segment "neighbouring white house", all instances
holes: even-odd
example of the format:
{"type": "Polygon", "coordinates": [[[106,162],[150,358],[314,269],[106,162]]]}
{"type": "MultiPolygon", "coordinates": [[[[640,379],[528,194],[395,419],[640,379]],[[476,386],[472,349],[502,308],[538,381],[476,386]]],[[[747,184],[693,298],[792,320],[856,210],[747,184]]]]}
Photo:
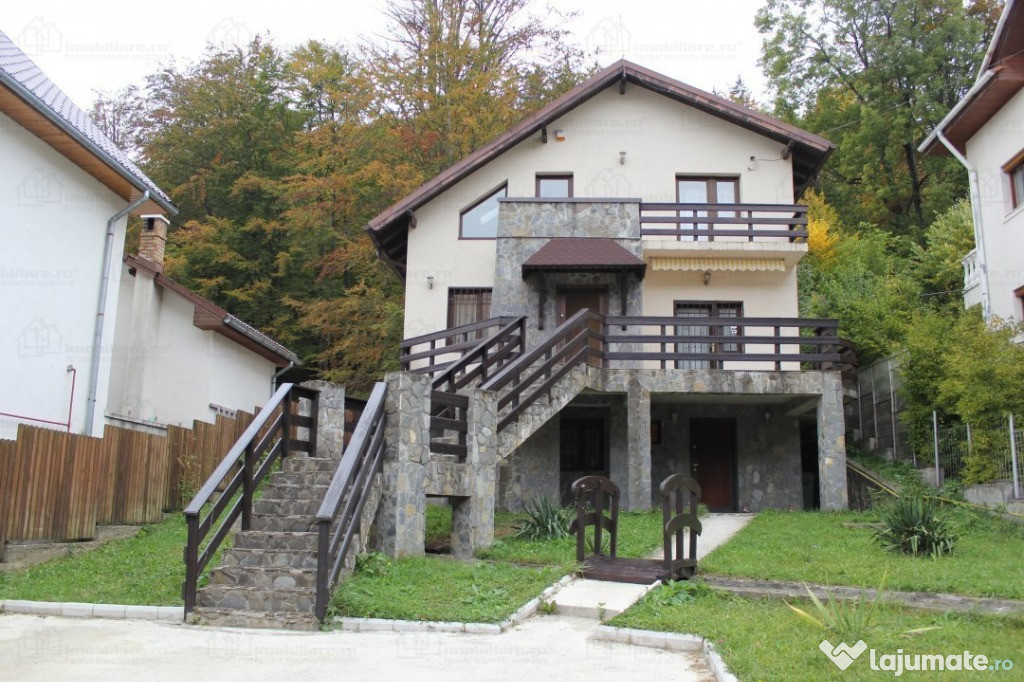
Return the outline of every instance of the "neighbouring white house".
{"type": "Polygon", "coordinates": [[[964,302],[967,307],[981,305],[985,317],[1017,322],[1024,321],[1024,162],[1024,4],[1018,0],[1007,1],[974,85],[919,146],[920,152],[953,156],[968,169],[976,248],[964,256],[964,302]]]}
{"type": "Polygon", "coordinates": [[[267,401],[275,372],[298,360],[293,353],[161,274],[167,216],[178,213],[174,204],[4,33],[0,32],[0,359],[0,438],[13,437],[20,422],[100,436],[104,423],[182,424],[195,419],[210,419],[224,409],[250,409],[267,401]],[[146,216],[142,254],[123,259],[127,216],[146,216]]]}
{"type": "MultiPolygon", "coordinates": [[[[570,401],[556,413],[530,421],[516,410],[518,394],[501,398],[499,427],[513,451],[500,462],[496,494],[502,507],[517,508],[532,498],[565,496],[569,483],[580,474],[607,474],[622,487],[625,507],[642,508],[657,502],[658,483],[671,472],[695,475],[712,510],[806,507],[842,508],[846,503],[841,382],[837,359],[836,321],[799,319],[796,266],[807,251],[806,207],[795,204],[834,148],[830,141],[622,59],[432,179],[373,219],[367,228],[381,255],[405,279],[405,365],[439,378],[466,336],[453,329],[476,323],[462,349],[511,320],[524,319],[524,349],[501,348],[500,354],[548,353],[549,387],[570,401]],[[593,348],[605,355],[589,369],[587,384],[565,388],[555,384],[569,340],[548,343],[581,309],[595,311],[593,348]]],[[[457,435],[432,441],[432,453],[460,453],[457,435]]],[[[453,421],[436,420],[435,432],[458,428],[453,421]]]]}

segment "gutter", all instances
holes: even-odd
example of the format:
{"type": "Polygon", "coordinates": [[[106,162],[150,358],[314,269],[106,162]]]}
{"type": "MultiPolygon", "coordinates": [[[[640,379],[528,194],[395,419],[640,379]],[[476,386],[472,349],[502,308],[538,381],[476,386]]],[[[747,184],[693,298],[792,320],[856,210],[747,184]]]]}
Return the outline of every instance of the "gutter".
{"type": "Polygon", "coordinates": [[[294,353],[253,328],[233,315],[228,314],[223,321],[226,326],[238,332],[284,359],[289,361],[289,365],[302,365],[298,358],[294,353]]]}
{"type": "MultiPolygon", "coordinates": [[[[955,118],[959,116],[962,111],[980,92],[986,88],[991,80],[997,75],[995,70],[986,70],[978,79],[967,92],[936,126],[932,131],[917,148],[919,152],[924,153],[937,141],[941,141],[942,131],[952,123],[955,118]]],[[[948,140],[942,144],[951,150],[948,140]]]]}
{"type": "Polygon", "coordinates": [[[140,197],[108,219],[104,247],[103,260],[91,358],[87,397],[84,435],[92,435],[97,399],[101,346],[105,319],[107,294],[109,287],[110,272],[116,223],[138,208],[150,199],[150,192],[147,188],[140,197]]]}
{"type": "MultiPolygon", "coordinates": [[[[47,119],[111,168],[132,185],[149,197],[151,189],[143,181],[128,170],[122,164],[62,117],[55,114],[48,105],[41,106],[35,106],[33,102],[40,102],[39,96],[11,77],[0,68],[0,82],[47,119]]],[[[174,215],[178,214],[178,208],[171,202],[165,199],[157,192],[155,196],[150,197],[165,210],[174,215]]]]}
{"type": "Polygon", "coordinates": [[[988,274],[980,202],[980,194],[978,174],[965,157],[945,136],[940,126],[934,130],[934,135],[947,149],[951,154],[968,172],[970,196],[970,201],[972,208],[972,218],[978,265],[981,272],[980,283],[983,318],[988,322],[991,316],[988,274]]]}

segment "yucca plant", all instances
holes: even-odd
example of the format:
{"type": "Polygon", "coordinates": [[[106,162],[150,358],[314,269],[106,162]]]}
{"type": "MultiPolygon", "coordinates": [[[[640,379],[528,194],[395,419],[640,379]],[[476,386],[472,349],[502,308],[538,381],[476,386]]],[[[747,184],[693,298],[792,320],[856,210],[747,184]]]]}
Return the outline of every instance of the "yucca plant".
{"type": "Polygon", "coordinates": [[[533,499],[525,508],[526,518],[518,524],[515,536],[532,540],[555,539],[570,537],[569,529],[576,512],[573,509],[561,506],[547,497],[533,499]]]}
{"type": "Polygon", "coordinates": [[[875,532],[874,539],[888,550],[916,556],[929,556],[936,558],[952,553],[958,538],[946,516],[936,501],[919,497],[906,497],[898,499],[881,509],[880,514],[884,527],[875,532]]]}

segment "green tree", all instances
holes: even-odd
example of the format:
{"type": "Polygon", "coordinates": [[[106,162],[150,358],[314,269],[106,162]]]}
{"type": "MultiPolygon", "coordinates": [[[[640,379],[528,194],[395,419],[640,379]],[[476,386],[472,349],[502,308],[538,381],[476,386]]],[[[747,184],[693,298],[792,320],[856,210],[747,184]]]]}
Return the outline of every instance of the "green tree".
{"type": "Polygon", "coordinates": [[[838,150],[821,175],[820,187],[848,225],[870,224],[918,240],[931,220],[965,192],[966,178],[961,168],[948,157],[921,157],[915,146],[970,87],[994,26],[998,4],[990,0],[814,0],[769,0],[757,15],[756,24],[765,37],[761,63],[775,93],[776,113],[838,142],[838,150]]]}
{"type": "Polygon", "coordinates": [[[933,298],[933,302],[939,305],[945,304],[955,306],[958,310],[962,307],[963,271],[961,260],[974,246],[973,226],[971,207],[968,199],[961,199],[934,220],[925,233],[923,246],[916,245],[913,252],[914,270],[918,279],[933,298]]]}

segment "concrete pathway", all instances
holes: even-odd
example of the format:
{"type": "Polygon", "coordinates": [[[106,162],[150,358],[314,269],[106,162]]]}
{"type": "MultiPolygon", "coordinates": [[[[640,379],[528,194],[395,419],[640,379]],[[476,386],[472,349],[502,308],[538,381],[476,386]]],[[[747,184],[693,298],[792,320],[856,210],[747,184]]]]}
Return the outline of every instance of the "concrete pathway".
{"type": "Polygon", "coordinates": [[[668,679],[687,682],[707,682],[714,679],[701,654],[676,652],[589,639],[596,624],[591,620],[540,615],[502,635],[480,635],[439,633],[311,633],[202,627],[150,622],[0,615],[0,680],[46,681],[131,679],[160,680],[213,679],[224,682],[285,677],[291,680],[337,679],[354,680],[464,680],[506,682],[511,679],[549,679],[563,681],[605,679],[668,679]]]}
{"type": "MultiPolygon", "coordinates": [[[[538,615],[504,634],[357,632],[301,632],[188,626],[183,624],[132,620],[83,619],[0,614],[0,680],[63,681],[67,679],[105,681],[119,678],[155,680],[207,679],[246,682],[285,675],[294,680],[343,677],[347,680],[384,680],[405,678],[448,682],[465,679],[501,682],[516,678],[555,679],[565,682],[599,679],[669,679],[680,682],[709,682],[715,679],[703,654],[671,651],[593,639],[599,611],[608,617],[639,599],[650,587],[584,580],[573,583],[554,596],[560,607],[579,601],[583,618],[565,615],[538,615]]],[[[750,515],[713,515],[707,517],[697,553],[700,557],[727,540],[749,521],[750,515]]]]}
{"type": "MultiPolygon", "coordinates": [[[[622,612],[641,598],[654,586],[582,579],[575,581],[560,591],[554,598],[560,614],[606,620],[622,612]]],[[[729,539],[745,526],[753,518],[753,514],[709,514],[702,522],[702,531],[697,544],[697,558],[702,558],[729,539]]],[[[662,559],[664,550],[660,549],[651,554],[649,558],[662,559]]]]}

